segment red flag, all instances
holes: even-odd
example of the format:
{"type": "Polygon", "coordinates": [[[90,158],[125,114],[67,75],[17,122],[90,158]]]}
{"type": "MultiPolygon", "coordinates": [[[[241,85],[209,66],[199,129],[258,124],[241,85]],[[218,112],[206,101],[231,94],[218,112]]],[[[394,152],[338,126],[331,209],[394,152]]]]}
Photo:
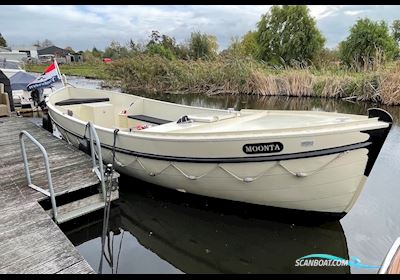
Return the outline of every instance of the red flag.
{"type": "Polygon", "coordinates": [[[61,78],[61,77],[58,70],[58,66],[56,62],[55,62],[50,65],[50,66],[46,68],[43,74],[38,77],[32,82],[28,84],[27,89],[29,91],[40,88],[47,87],[55,82],[62,79],[61,78]]]}

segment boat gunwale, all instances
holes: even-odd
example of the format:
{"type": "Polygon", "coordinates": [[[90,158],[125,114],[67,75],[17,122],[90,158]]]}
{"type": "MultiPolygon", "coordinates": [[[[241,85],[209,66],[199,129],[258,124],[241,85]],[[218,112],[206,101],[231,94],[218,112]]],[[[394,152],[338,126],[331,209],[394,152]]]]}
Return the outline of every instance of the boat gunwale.
{"type": "MultiPolygon", "coordinates": [[[[188,142],[191,141],[239,141],[250,141],[268,138],[284,137],[285,138],[308,137],[312,137],[328,135],[334,135],[340,133],[351,133],[358,132],[362,133],[366,131],[385,128],[390,124],[384,122],[379,122],[380,126],[373,126],[361,125],[334,130],[331,129],[307,131],[303,130],[304,134],[297,131],[283,131],[276,133],[267,133],[271,131],[264,131],[266,133],[261,133],[262,131],[258,130],[254,131],[245,131],[249,133],[228,132],[202,133],[201,132],[195,133],[174,133],[152,132],[146,132],[143,130],[134,131],[130,132],[119,130],[118,134],[124,136],[137,138],[147,140],[163,140],[180,142],[183,140],[188,142]]],[[[86,126],[88,122],[85,122],[81,120],[70,116],[58,110],[56,112],[60,117],[68,119],[82,126],[86,126]]],[[[113,134],[115,129],[105,127],[94,124],[95,129],[100,131],[113,134]]],[[[49,111],[50,118],[54,121],[54,118],[49,111]]]]}
{"type": "MultiPolygon", "coordinates": [[[[312,137],[324,135],[329,135],[341,133],[345,133],[360,132],[389,127],[388,123],[379,121],[371,122],[370,120],[379,118],[368,118],[370,119],[359,121],[361,123],[344,126],[342,122],[328,127],[326,125],[316,126],[312,127],[317,129],[307,129],[303,127],[296,129],[262,130],[250,130],[239,132],[235,131],[223,132],[198,132],[190,133],[168,132],[158,132],[142,130],[138,131],[130,132],[120,130],[118,134],[129,137],[135,137],[143,139],[147,139],[157,140],[159,139],[171,141],[225,141],[227,140],[232,141],[253,140],[277,137],[293,138],[298,137],[312,137]]],[[[77,118],[67,115],[56,108],[51,108],[51,110],[60,116],[78,124],[85,126],[88,124],[87,123],[77,118]]],[[[98,130],[108,133],[113,133],[115,129],[105,127],[94,124],[94,127],[98,130]]],[[[49,113],[54,122],[53,116],[49,113]]],[[[49,103],[49,108],[53,106],[49,103]]]]}

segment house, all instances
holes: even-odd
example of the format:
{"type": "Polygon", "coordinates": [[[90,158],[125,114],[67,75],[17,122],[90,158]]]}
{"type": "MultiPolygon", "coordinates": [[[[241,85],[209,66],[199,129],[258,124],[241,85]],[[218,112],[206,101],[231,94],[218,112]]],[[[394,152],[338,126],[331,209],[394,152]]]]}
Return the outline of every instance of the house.
{"type": "Polygon", "coordinates": [[[83,53],[81,52],[73,52],[69,53],[66,57],[66,63],[70,63],[83,62],[83,53]]]}
{"type": "Polygon", "coordinates": [[[52,46],[45,47],[38,49],[38,54],[39,56],[44,55],[53,55],[57,58],[64,57],[67,55],[68,55],[68,51],[64,49],[53,45],[54,46],[52,46]]]}
{"type": "Polygon", "coordinates": [[[0,51],[0,59],[5,60],[3,59],[7,60],[22,61],[26,61],[27,57],[27,55],[26,53],[18,52],[4,51],[0,51]]]}
{"type": "Polygon", "coordinates": [[[66,55],[68,55],[68,51],[53,45],[52,46],[44,47],[38,49],[38,53],[39,61],[42,63],[48,63],[49,61],[49,56],[52,60],[53,57],[56,58],[59,64],[66,63],[66,55]]]}
{"type": "Polygon", "coordinates": [[[73,51],[61,48],[53,45],[53,46],[46,47],[39,49],[38,50],[39,59],[42,58],[49,57],[50,55],[55,57],[59,63],[68,63],[83,62],[83,57],[82,53],[77,53],[73,51]]]}
{"type": "Polygon", "coordinates": [[[37,57],[37,55],[35,47],[0,47],[0,58],[3,59],[10,60],[23,61],[27,61],[31,56],[32,55],[37,57]],[[32,54],[31,52],[32,49],[32,54]]]}
{"type": "Polygon", "coordinates": [[[29,59],[38,59],[38,54],[37,47],[32,45],[22,45],[18,46],[12,46],[11,48],[11,52],[20,53],[26,53],[26,57],[29,59]]]}

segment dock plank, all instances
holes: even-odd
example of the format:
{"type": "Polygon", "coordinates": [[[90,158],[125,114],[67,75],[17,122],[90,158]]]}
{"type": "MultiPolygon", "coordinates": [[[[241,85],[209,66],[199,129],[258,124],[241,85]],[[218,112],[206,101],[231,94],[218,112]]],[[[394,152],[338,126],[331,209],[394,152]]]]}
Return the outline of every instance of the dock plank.
{"type": "MultiPolygon", "coordinates": [[[[79,273],[86,274],[95,272],[42,207],[37,203],[47,196],[28,187],[25,175],[19,140],[19,131],[26,130],[45,147],[49,157],[50,167],[54,189],[57,195],[89,187],[100,183],[97,177],[92,171],[91,158],[71,145],[55,137],[47,131],[39,127],[27,119],[15,117],[0,118],[0,173],[0,234],[0,274],[9,273],[79,273]]],[[[25,141],[33,183],[47,190],[48,184],[44,167],[43,157],[38,148],[28,140],[25,141]]]]}
{"type": "Polygon", "coordinates": [[[56,273],[59,274],[82,274],[95,273],[94,271],[88,272],[88,269],[89,265],[86,260],[83,260],[79,262],[56,273]]]}
{"type": "Polygon", "coordinates": [[[15,225],[19,225],[20,228],[26,224],[32,223],[32,221],[37,222],[44,220],[47,220],[47,217],[43,215],[42,209],[38,207],[36,203],[31,203],[22,207],[18,206],[14,206],[6,208],[0,211],[0,231],[1,235],[8,231],[15,229],[15,225]]]}
{"type": "Polygon", "coordinates": [[[50,219],[46,219],[38,222],[32,222],[18,227],[17,229],[8,231],[0,235],[0,270],[10,265],[26,258],[30,259],[37,254],[42,251],[55,249],[64,243],[69,245],[63,234],[60,230],[54,230],[58,227],[52,225],[50,219]]]}

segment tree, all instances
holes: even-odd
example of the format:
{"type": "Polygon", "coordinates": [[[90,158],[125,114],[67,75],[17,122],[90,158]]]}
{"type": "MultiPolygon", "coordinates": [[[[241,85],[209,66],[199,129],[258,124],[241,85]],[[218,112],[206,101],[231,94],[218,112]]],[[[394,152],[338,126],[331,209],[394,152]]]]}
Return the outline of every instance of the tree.
{"type": "Polygon", "coordinates": [[[392,24],[392,35],[395,40],[399,43],[400,41],[400,20],[394,20],[392,24]]]}
{"type": "Polygon", "coordinates": [[[281,63],[285,64],[290,63],[294,60],[307,63],[324,47],[325,39],[317,28],[315,20],[310,16],[308,7],[301,5],[284,5],[281,7],[277,6],[273,6],[268,13],[261,16],[261,20],[257,24],[258,30],[256,36],[259,47],[259,56],[260,58],[273,64],[277,64],[281,63]]]}
{"type": "Polygon", "coordinates": [[[239,38],[235,37],[231,39],[231,43],[229,47],[221,52],[220,55],[230,57],[243,57],[245,56],[244,49],[242,43],[242,42],[239,38]]]}
{"type": "Polygon", "coordinates": [[[32,45],[38,48],[41,47],[41,44],[39,40],[36,40],[32,45]]]}
{"type": "Polygon", "coordinates": [[[202,34],[199,32],[192,32],[191,35],[189,42],[189,48],[191,55],[194,59],[200,59],[198,58],[207,59],[213,58],[217,55],[218,46],[216,37],[212,35],[202,34]]]}
{"type": "Polygon", "coordinates": [[[164,57],[170,60],[176,59],[175,58],[175,56],[171,49],[165,47],[161,44],[152,44],[148,46],[146,52],[151,55],[160,55],[158,56],[164,57]]]}
{"type": "Polygon", "coordinates": [[[163,35],[162,34],[160,43],[165,47],[163,48],[169,49],[174,53],[175,53],[176,47],[176,41],[174,37],[170,37],[166,35],[163,35]]]}
{"type": "Polygon", "coordinates": [[[39,48],[42,48],[52,46],[54,45],[53,42],[48,39],[46,39],[42,42],[41,42],[38,40],[36,40],[33,44],[33,46],[35,46],[39,48]]]}
{"type": "Polygon", "coordinates": [[[5,39],[0,32],[0,47],[7,47],[7,43],[5,39]]]}
{"type": "Polygon", "coordinates": [[[121,58],[126,57],[129,55],[128,49],[120,44],[120,43],[116,41],[112,41],[109,46],[105,49],[103,56],[104,57],[108,58],[117,59],[121,58]]]}
{"type": "Polygon", "coordinates": [[[259,48],[256,37],[256,32],[254,31],[248,31],[241,39],[237,38],[233,38],[231,44],[227,49],[222,52],[221,51],[221,55],[224,55],[236,57],[248,57],[257,58],[259,53],[259,48]]]}
{"type": "Polygon", "coordinates": [[[129,47],[130,51],[135,53],[138,52],[138,47],[136,43],[131,39],[130,39],[129,43],[129,47]]]}
{"type": "Polygon", "coordinates": [[[153,30],[151,35],[150,36],[150,40],[148,44],[148,45],[155,44],[159,43],[161,38],[161,36],[159,32],[160,31],[155,31],[153,30]]]}
{"type": "Polygon", "coordinates": [[[339,50],[336,48],[333,49],[325,48],[320,51],[316,57],[314,57],[313,64],[317,69],[325,69],[331,67],[336,67],[340,65],[339,50]]]}
{"type": "Polygon", "coordinates": [[[94,46],[91,52],[93,56],[98,58],[102,57],[103,53],[103,52],[99,50],[94,46]]]}
{"type": "Polygon", "coordinates": [[[176,57],[180,59],[188,59],[190,55],[189,48],[184,44],[177,44],[176,41],[174,37],[170,37],[166,35],[161,35],[159,42],[165,49],[169,50],[173,53],[174,57],[176,57]]]}
{"type": "Polygon", "coordinates": [[[168,36],[163,34],[161,37],[160,43],[165,47],[171,49],[171,50],[175,48],[176,43],[175,38],[171,37],[168,36]]]}
{"type": "Polygon", "coordinates": [[[156,54],[171,60],[176,58],[183,59],[190,59],[190,52],[189,47],[185,44],[177,44],[175,38],[164,34],[162,34],[158,31],[152,31],[149,42],[147,44],[144,51],[149,54],[154,55],[156,54]]]}
{"type": "Polygon", "coordinates": [[[47,47],[55,45],[53,43],[53,42],[48,39],[46,39],[41,43],[41,47],[47,47]]]}
{"type": "Polygon", "coordinates": [[[349,36],[339,44],[339,54],[341,59],[346,65],[354,67],[357,70],[365,70],[374,69],[385,61],[392,60],[397,53],[398,47],[394,38],[389,33],[389,29],[385,21],[375,22],[367,18],[363,19],[360,19],[351,27],[349,36]]]}
{"type": "Polygon", "coordinates": [[[99,57],[95,57],[91,51],[89,50],[85,50],[87,51],[83,52],[83,58],[85,62],[90,63],[99,63],[101,61],[99,57]]]}
{"type": "Polygon", "coordinates": [[[243,51],[246,56],[250,56],[254,58],[260,57],[259,56],[260,48],[258,43],[257,40],[257,32],[255,31],[248,31],[243,37],[242,41],[241,43],[243,47],[243,51]]]}
{"type": "Polygon", "coordinates": [[[180,59],[189,60],[190,58],[190,50],[188,45],[186,44],[177,44],[175,47],[175,56],[180,59]]]}
{"type": "Polygon", "coordinates": [[[73,47],[68,46],[64,48],[66,50],[70,52],[71,53],[75,53],[75,51],[71,48],[73,47]]]}
{"type": "Polygon", "coordinates": [[[175,49],[176,47],[175,38],[172,38],[166,35],[161,35],[159,31],[153,30],[150,36],[149,35],[150,39],[148,43],[147,43],[145,52],[151,55],[158,55],[162,57],[166,58],[170,60],[175,59],[175,49]]]}

